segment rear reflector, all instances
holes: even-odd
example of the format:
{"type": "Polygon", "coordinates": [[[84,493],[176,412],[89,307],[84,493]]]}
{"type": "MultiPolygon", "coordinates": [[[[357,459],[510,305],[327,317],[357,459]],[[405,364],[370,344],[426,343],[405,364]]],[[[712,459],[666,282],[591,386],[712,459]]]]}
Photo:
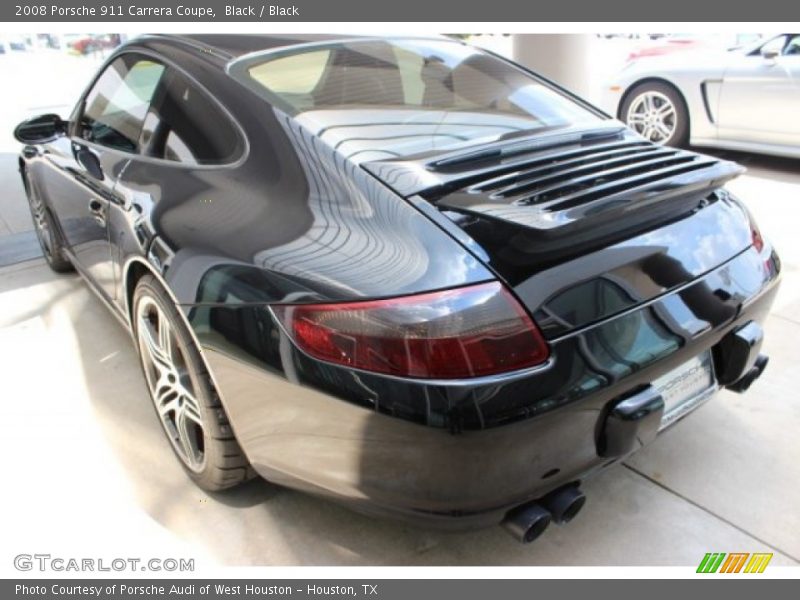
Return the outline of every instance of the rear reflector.
{"type": "Polygon", "coordinates": [[[762,236],[758,228],[755,223],[751,219],[751,235],[752,243],[758,253],[761,253],[764,247],[764,241],[762,236]]]}
{"type": "Polygon", "coordinates": [[[390,299],[343,303],[272,306],[274,313],[300,349],[318,359],[357,369],[413,378],[465,378],[491,375],[540,365],[548,358],[549,350],[535,324],[510,293],[498,281],[463,288],[390,299]]]}

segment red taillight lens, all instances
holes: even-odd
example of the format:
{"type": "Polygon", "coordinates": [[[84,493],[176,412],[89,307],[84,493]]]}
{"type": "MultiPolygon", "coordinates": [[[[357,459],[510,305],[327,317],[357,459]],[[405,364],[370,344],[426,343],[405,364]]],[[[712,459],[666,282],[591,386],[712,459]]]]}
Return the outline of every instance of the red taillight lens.
{"type": "Polygon", "coordinates": [[[299,348],[315,358],[354,368],[400,376],[422,378],[464,378],[490,375],[538,365],[547,359],[549,352],[547,345],[530,317],[498,281],[469,287],[392,299],[345,303],[274,306],[273,311],[299,348]]]}
{"type": "Polygon", "coordinates": [[[755,223],[751,221],[751,237],[752,243],[755,248],[757,252],[761,253],[764,247],[764,241],[762,236],[758,228],[755,223]]]}

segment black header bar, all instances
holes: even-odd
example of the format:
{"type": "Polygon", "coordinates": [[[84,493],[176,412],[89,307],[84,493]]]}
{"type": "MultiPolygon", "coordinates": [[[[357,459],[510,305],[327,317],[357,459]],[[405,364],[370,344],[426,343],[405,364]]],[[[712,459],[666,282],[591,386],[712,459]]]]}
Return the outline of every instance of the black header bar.
{"type": "Polygon", "coordinates": [[[131,22],[246,22],[251,23],[274,22],[468,22],[472,23],[499,22],[737,22],[751,24],[755,22],[796,22],[800,13],[796,3],[785,0],[760,0],[756,3],[724,2],[717,0],[670,0],[666,2],[643,2],[639,0],[493,0],[485,2],[466,0],[296,0],[292,2],[251,0],[44,0],[13,0],[0,4],[0,14],[3,22],[89,22],[108,23],[131,22]]]}

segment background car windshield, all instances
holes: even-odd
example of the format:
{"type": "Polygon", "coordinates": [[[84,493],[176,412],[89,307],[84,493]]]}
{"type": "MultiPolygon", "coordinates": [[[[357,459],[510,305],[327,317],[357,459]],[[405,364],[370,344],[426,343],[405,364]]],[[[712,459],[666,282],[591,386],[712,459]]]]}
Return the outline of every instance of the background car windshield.
{"type": "Polygon", "coordinates": [[[388,159],[444,150],[521,135],[538,130],[599,121],[601,117],[554,90],[518,68],[485,52],[453,41],[405,40],[379,41],[363,40],[307,48],[264,58],[249,59],[244,69],[232,70],[234,74],[280,109],[295,117],[302,125],[347,156],[358,161],[388,159]]]}

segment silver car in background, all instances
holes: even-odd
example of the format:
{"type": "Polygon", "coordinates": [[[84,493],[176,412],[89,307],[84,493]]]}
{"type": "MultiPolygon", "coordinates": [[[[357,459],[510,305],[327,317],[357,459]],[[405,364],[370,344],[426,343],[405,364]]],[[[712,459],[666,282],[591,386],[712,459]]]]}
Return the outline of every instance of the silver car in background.
{"type": "Polygon", "coordinates": [[[715,147],[800,158],[800,34],[780,34],[747,48],[728,50],[699,49],[641,58],[627,63],[605,90],[604,108],[644,137],[656,143],[677,146],[688,144],[715,147]]]}

